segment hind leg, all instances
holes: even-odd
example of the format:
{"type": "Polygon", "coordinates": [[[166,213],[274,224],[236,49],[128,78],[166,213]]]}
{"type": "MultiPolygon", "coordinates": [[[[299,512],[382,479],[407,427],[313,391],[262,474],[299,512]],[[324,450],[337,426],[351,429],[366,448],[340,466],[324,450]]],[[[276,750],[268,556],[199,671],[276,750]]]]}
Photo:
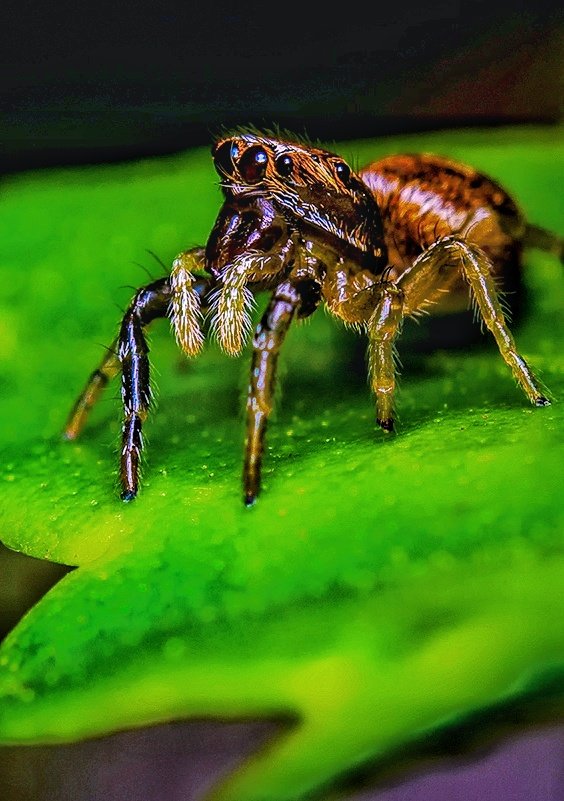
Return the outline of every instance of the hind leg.
{"type": "Polygon", "coordinates": [[[90,376],[82,392],[75,402],[67,419],[63,433],[64,437],[69,440],[73,440],[77,438],[84,426],[90,411],[97,401],[108,383],[119,371],[121,366],[117,351],[118,343],[116,339],[108,349],[100,365],[90,376]]]}
{"type": "Polygon", "coordinates": [[[438,292],[447,290],[461,270],[481,319],[493,335],[501,355],[529,400],[535,406],[546,406],[550,404],[534,374],[522,356],[518,353],[514,339],[507,325],[492,271],[491,261],[482,249],[455,236],[439,240],[419,256],[411,267],[394,282],[384,282],[380,286],[375,308],[368,323],[370,382],[376,398],[378,424],[386,431],[393,431],[393,406],[395,386],[394,344],[406,316],[415,315],[429,304],[438,292]]]}
{"type": "Polygon", "coordinates": [[[411,269],[405,272],[397,281],[397,287],[403,291],[405,299],[404,314],[412,314],[425,305],[425,301],[438,279],[438,269],[455,270],[458,266],[470,288],[471,297],[483,322],[493,335],[501,355],[529,400],[534,406],[545,406],[549,404],[539,382],[526,362],[517,350],[515,341],[506,322],[492,270],[492,262],[484,251],[476,245],[456,236],[440,239],[418,258],[411,269]]]}

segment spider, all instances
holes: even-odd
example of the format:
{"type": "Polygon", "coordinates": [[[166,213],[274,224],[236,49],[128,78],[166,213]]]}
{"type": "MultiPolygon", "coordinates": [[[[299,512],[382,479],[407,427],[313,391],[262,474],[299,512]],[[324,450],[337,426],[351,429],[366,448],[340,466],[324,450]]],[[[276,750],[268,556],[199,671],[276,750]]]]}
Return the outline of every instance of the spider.
{"type": "Polygon", "coordinates": [[[504,315],[498,286],[515,276],[523,246],[533,245],[562,255],[562,239],[526,222],[508,193],[494,181],[470,167],[439,156],[427,154],[391,155],[354,172],[340,156],[291,138],[243,131],[220,137],[212,147],[214,165],[220,177],[224,201],[205,247],[196,247],[181,253],[173,262],[170,274],[138,290],[123,318],[119,334],[74,405],[65,428],[65,438],[76,439],[92,406],[109,380],[121,371],[124,415],[120,461],[121,498],[128,502],[138,495],[143,425],[151,403],[148,350],[143,329],[156,318],[169,316],[179,348],[191,358],[203,349],[205,320],[226,354],[239,356],[250,334],[254,292],[270,290],[270,299],[255,331],[247,400],[243,479],[244,504],[253,505],[259,493],[266,428],[273,404],[278,356],[292,319],[309,317],[322,302],[338,319],[365,332],[368,340],[369,380],[375,399],[377,424],[386,432],[393,432],[395,384],[394,345],[404,318],[426,311],[451,312],[467,306],[469,296],[481,320],[492,333],[500,354],[529,401],[537,407],[550,405],[536,377],[517,349],[504,315]]]}

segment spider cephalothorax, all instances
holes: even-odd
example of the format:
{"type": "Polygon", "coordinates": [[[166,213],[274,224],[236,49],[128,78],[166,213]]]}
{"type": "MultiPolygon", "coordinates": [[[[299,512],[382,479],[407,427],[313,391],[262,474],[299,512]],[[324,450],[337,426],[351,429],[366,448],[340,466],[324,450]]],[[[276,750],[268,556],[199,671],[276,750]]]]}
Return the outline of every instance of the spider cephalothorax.
{"type": "Polygon", "coordinates": [[[220,140],[213,149],[215,166],[223,180],[222,184],[227,197],[268,197],[277,209],[301,228],[313,227],[318,233],[322,231],[341,248],[345,242],[359,259],[375,264],[385,262],[385,251],[379,210],[372,193],[343,159],[325,150],[253,134],[242,134],[220,140]]]}
{"type": "Polygon", "coordinates": [[[395,383],[394,344],[404,318],[425,310],[452,311],[472,301],[495,340],[504,361],[532,404],[543,407],[549,403],[528,365],[518,353],[500,305],[498,287],[518,267],[521,248],[529,242],[561,253],[562,242],[551,234],[526,223],[504,188],[471,168],[434,155],[390,156],[355,173],[339,155],[286,138],[240,131],[219,139],[211,150],[225,199],[205,247],[192,248],[175,258],[170,275],[138,291],[124,317],[117,340],[91,378],[70,415],[65,431],[67,438],[75,439],[101,390],[112,376],[121,370],[124,411],[120,476],[124,501],[137,495],[143,426],[150,405],[149,362],[143,328],[156,317],[170,316],[178,344],[188,356],[195,356],[203,347],[207,325],[227,354],[239,355],[251,329],[251,310],[256,292],[268,290],[272,295],[254,334],[248,398],[243,486],[245,503],[253,504],[259,492],[266,426],[272,408],[278,354],[293,317],[309,317],[322,302],[333,315],[368,335],[370,383],[375,396],[377,422],[384,431],[392,431],[395,383]]]}

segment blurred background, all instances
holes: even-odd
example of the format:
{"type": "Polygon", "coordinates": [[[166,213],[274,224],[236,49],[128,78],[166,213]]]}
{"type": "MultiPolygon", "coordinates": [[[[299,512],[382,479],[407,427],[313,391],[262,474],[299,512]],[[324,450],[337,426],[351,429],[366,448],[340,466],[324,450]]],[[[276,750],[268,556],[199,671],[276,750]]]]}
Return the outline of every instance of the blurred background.
{"type": "MultiPolygon", "coordinates": [[[[176,152],[197,145],[207,145],[222,128],[238,125],[282,126],[324,142],[445,128],[533,123],[558,124],[562,120],[564,33],[562,5],[556,0],[435,0],[386,3],[348,1],[345,5],[215,1],[202,3],[120,1],[36,3],[29,0],[4,0],[0,12],[0,174],[61,165],[110,162],[176,152]]],[[[0,797],[9,801],[116,798],[173,799],[198,797],[196,788],[209,784],[210,771],[223,771],[262,741],[270,729],[257,725],[199,728],[179,723],[156,732],[126,734],[92,743],[57,749],[0,749],[0,797]],[[186,763],[196,765],[195,778],[186,776],[186,763]]],[[[555,801],[564,796],[564,743],[560,729],[553,729],[484,759],[386,791],[357,795],[358,799],[477,799],[555,801]]],[[[67,569],[14,554],[0,547],[0,637],[6,634],[28,609],[67,569]]]]}
{"type": "Polygon", "coordinates": [[[242,3],[214,0],[208,3],[101,1],[80,3],[63,0],[50,4],[19,0],[4,0],[1,11],[0,90],[2,101],[0,120],[0,168],[3,172],[61,164],[95,162],[159,154],[208,143],[221,127],[252,123],[259,126],[277,124],[322,140],[350,139],[442,127],[559,121],[562,111],[563,16],[559,0],[438,0],[371,3],[354,0],[341,5],[299,3],[294,0],[267,4],[252,0],[242,3]]]}

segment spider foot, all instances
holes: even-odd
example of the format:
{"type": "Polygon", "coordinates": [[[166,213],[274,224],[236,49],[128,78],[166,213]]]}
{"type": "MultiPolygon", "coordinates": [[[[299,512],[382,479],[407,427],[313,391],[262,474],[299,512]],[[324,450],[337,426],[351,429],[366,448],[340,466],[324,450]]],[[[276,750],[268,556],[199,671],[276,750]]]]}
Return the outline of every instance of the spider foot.
{"type": "Polygon", "coordinates": [[[249,508],[255,505],[257,498],[258,493],[249,490],[245,492],[243,500],[246,507],[249,508]]]}
{"type": "Polygon", "coordinates": [[[377,418],[377,423],[379,427],[383,430],[388,433],[393,433],[395,429],[394,422],[393,418],[387,418],[383,419],[377,418]]]}
{"type": "Polygon", "coordinates": [[[534,405],[537,407],[544,407],[549,406],[551,405],[551,401],[547,398],[545,396],[539,395],[541,396],[537,396],[534,400],[534,405]]]}

